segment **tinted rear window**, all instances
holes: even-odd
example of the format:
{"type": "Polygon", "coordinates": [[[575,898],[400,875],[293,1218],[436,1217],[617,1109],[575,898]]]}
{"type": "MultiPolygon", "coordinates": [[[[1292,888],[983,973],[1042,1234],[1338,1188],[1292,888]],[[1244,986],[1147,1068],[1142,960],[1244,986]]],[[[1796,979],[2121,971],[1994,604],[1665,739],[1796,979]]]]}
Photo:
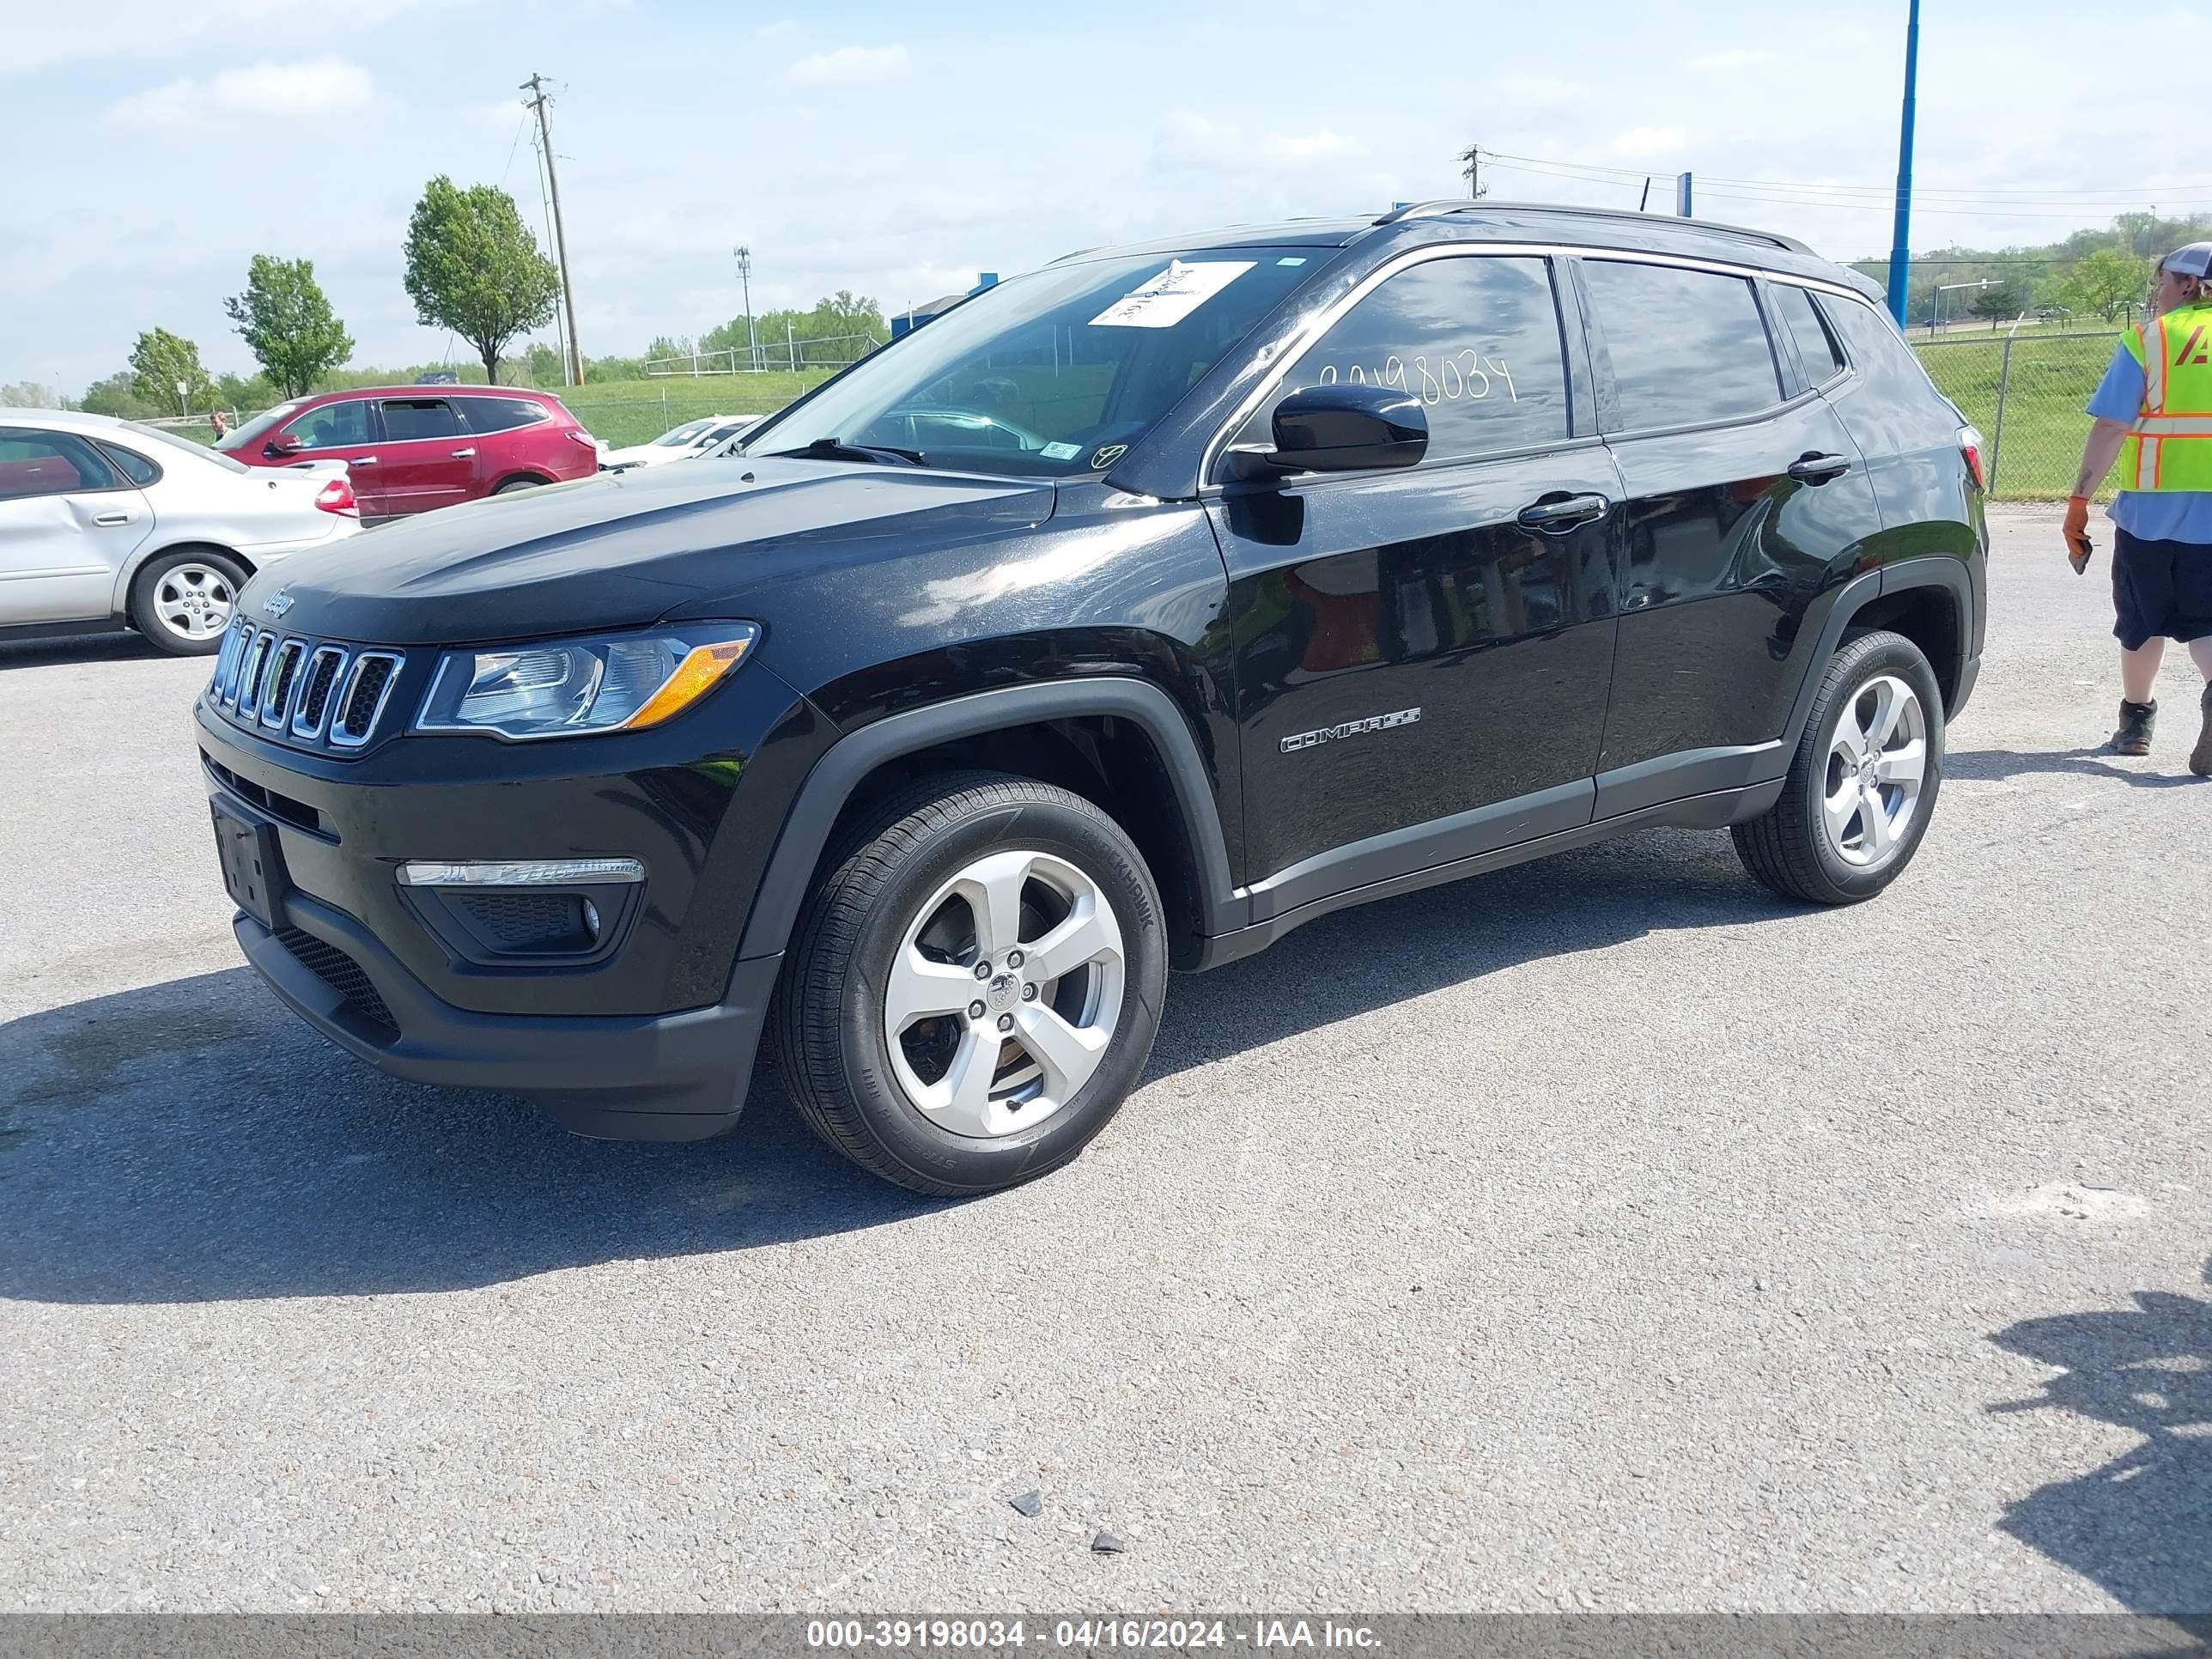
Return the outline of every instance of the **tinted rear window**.
{"type": "Polygon", "coordinates": [[[1780,319],[1793,338],[1810,385],[1822,385],[1844,367],[1843,360],[1824,325],[1810,293],[1804,289],[1779,284],[1770,287],[1780,319]]]}
{"type": "Polygon", "coordinates": [[[1749,280],[1712,273],[1642,264],[1591,261],[1584,269],[1613,368],[1622,428],[1628,431],[1709,422],[1753,413],[1778,403],[1782,394],[1774,357],[1749,280]]]}
{"type": "Polygon", "coordinates": [[[514,398],[487,397],[459,397],[452,400],[471,432],[481,434],[513,429],[540,422],[548,417],[544,409],[533,401],[514,398]]]}
{"type": "Polygon", "coordinates": [[[382,404],[386,438],[392,442],[447,437],[459,434],[461,428],[451,405],[444,400],[389,399],[382,404]]]}

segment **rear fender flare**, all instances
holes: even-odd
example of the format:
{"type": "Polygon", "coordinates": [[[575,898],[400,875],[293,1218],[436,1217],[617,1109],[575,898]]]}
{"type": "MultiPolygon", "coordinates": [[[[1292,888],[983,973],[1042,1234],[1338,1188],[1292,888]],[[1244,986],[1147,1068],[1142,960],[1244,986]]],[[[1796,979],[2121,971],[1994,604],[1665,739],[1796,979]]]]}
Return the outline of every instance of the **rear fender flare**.
{"type": "Polygon", "coordinates": [[[1230,932],[1244,924],[1247,902],[1233,888],[1216,799],[1188,719],[1166,691],[1146,679],[1116,676],[1001,688],[969,694],[884,717],[839,738],[815,763],[792,805],[763,877],[738,952],[741,960],[769,956],[783,951],[805,897],[819,858],[844,807],[862,780],[884,763],[952,740],[1054,720],[1106,716],[1128,720],[1146,733],[1170,778],[1189,847],[1194,851],[1203,933],[1230,932]]]}
{"type": "MultiPolygon", "coordinates": [[[[1919,587],[1934,587],[1947,591],[1955,609],[1962,656],[1960,705],[1971,682],[1972,621],[1975,614],[1975,599],[1971,574],[1964,560],[1933,555],[1907,559],[1857,576],[1839,590],[1824,628],[1820,647],[1795,702],[1778,753],[1785,765],[1802,738],[1826,666],[1860,612],[1880,597],[1919,587]]],[[[1947,718],[1958,711],[1946,710],[1947,718]]]]}

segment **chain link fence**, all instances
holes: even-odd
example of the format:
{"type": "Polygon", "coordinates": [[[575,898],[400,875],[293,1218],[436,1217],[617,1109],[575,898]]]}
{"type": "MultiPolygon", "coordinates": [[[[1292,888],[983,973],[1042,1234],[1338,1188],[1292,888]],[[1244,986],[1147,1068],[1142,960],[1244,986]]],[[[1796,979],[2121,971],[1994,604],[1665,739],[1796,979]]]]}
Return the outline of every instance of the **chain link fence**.
{"type": "MultiPolygon", "coordinates": [[[[2119,337],[2117,333],[2021,332],[1969,339],[1941,338],[1916,342],[1915,348],[1935,384],[1983,434],[1988,444],[1990,495],[2000,500],[2062,500],[2070,492],[2091,422],[2084,409],[2110,362],[2119,337]]],[[[2109,479],[2100,498],[2110,496],[2109,479]]]]}
{"type": "Polygon", "coordinates": [[[868,332],[800,338],[787,328],[782,339],[763,337],[757,344],[719,349],[682,356],[646,359],[643,367],[649,378],[678,377],[699,378],[737,374],[803,373],[845,368],[885,343],[868,332]]]}

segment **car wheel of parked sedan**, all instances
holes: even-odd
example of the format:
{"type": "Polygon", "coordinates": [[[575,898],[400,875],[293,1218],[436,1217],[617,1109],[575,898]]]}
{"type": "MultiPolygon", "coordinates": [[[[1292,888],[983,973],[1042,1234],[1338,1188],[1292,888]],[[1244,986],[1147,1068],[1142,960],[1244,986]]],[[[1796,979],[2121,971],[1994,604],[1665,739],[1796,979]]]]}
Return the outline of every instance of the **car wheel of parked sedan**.
{"type": "Polygon", "coordinates": [[[828,876],[809,899],[784,969],[776,1024],[782,1076],[804,1118],[830,1145],[881,1178],[933,1195],[967,1195],[1004,1188],[1044,1175],[1073,1159],[1112,1117],[1142,1073],[1156,1033],[1165,986],[1166,951],[1159,897],[1143,858],[1117,823],[1089,800],[1066,790],[1006,774],[971,773],[930,779],[872,811],[827,861],[828,876]]]}
{"type": "Polygon", "coordinates": [[[519,477],[501,483],[491,493],[495,495],[506,495],[539,487],[543,484],[544,481],[534,477],[519,477]]]}
{"type": "Polygon", "coordinates": [[[156,647],[171,654],[198,655],[215,653],[234,615],[238,592],[245,584],[247,574],[233,558],[204,549],[174,550],[149,560],[133,582],[129,613],[133,625],[156,647]]]}
{"type": "Polygon", "coordinates": [[[1765,816],[1732,830],[1735,848],[1749,872],[1781,896],[1824,904],[1848,904],[1873,897],[1901,872],[1917,851],[1936,805],[1944,759],[1944,706],[1932,669],[1917,646],[1896,633],[1875,630],[1850,641],[1837,653],[1820,684],[1780,799],[1765,816]]]}

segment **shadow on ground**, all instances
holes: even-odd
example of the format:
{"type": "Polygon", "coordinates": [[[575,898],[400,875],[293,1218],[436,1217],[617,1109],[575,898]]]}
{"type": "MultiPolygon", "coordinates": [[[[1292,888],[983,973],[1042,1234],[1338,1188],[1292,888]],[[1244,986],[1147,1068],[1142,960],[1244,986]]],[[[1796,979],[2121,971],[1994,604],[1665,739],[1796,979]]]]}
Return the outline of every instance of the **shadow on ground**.
{"type": "MultiPolygon", "coordinates": [[[[1946,757],[1944,772],[1946,778],[1980,781],[2006,780],[2023,775],[2054,775],[2113,779],[2134,787],[2154,788],[2199,786],[2208,781],[2185,771],[2172,772],[2147,769],[2159,763],[2157,757],[2124,762],[2109,749],[2101,747],[2055,751],[2019,751],[1999,750],[1953,751],[1946,757]]],[[[2180,764],[2179,756],[2187,753],[2187,742],[2182,741],[2178,754],[2167,757],[2171,764],[2180,764]]]]}
{"type": "MultiPolygon", "coordinates": [[[[2074,1413],[2142,1435],[2142,1443],[2089,1474],[2044,1486],[2005,1511],[2002,1529],[2061,1565],[2096,1583],[2130,1611],[2142,1613],[2212,1615],[2212,1302],[2185,1294],[2137,1291],[2132,1310],[2102,1310],[2023,1321],[1994,1334],[1997,1346],[2059,1370],[2038,1398],[1996,1405],[1995,1412],[2057,1410],[2074,1413]]],[[[2212,1638],[2212,1616],[2190,1622],[2199,1637],[2212,1638]]]]}
{"type": "MultiPolygon", "coordinates": [[[[748,1110],[732,1137],[698,1146],[617,1145],[574,1139],[504,1096],[435,1089],[391,1080],[321,1041],[240,968],[61,1007],[0,1025],[0,1296],[64,1303],[151,1303],[449,1290],[600,1261],[746,1249],[884,1224],[941,1206],[860,1173],[804,1129],[766,1065],[756,1070],[748,1110]]],[[[1605,948],[1653,931],[1749,923],[1790,915],[1741,873],[1723,836],[1662,831],[1320,921],[1261,956],[1203,976],[1177,976],[1146,1081],[1549,956],[1605,948]]],[[[1122,1122],[1141,1134],[1145,1102],[1139,1093],[1122,1122]]]]}

